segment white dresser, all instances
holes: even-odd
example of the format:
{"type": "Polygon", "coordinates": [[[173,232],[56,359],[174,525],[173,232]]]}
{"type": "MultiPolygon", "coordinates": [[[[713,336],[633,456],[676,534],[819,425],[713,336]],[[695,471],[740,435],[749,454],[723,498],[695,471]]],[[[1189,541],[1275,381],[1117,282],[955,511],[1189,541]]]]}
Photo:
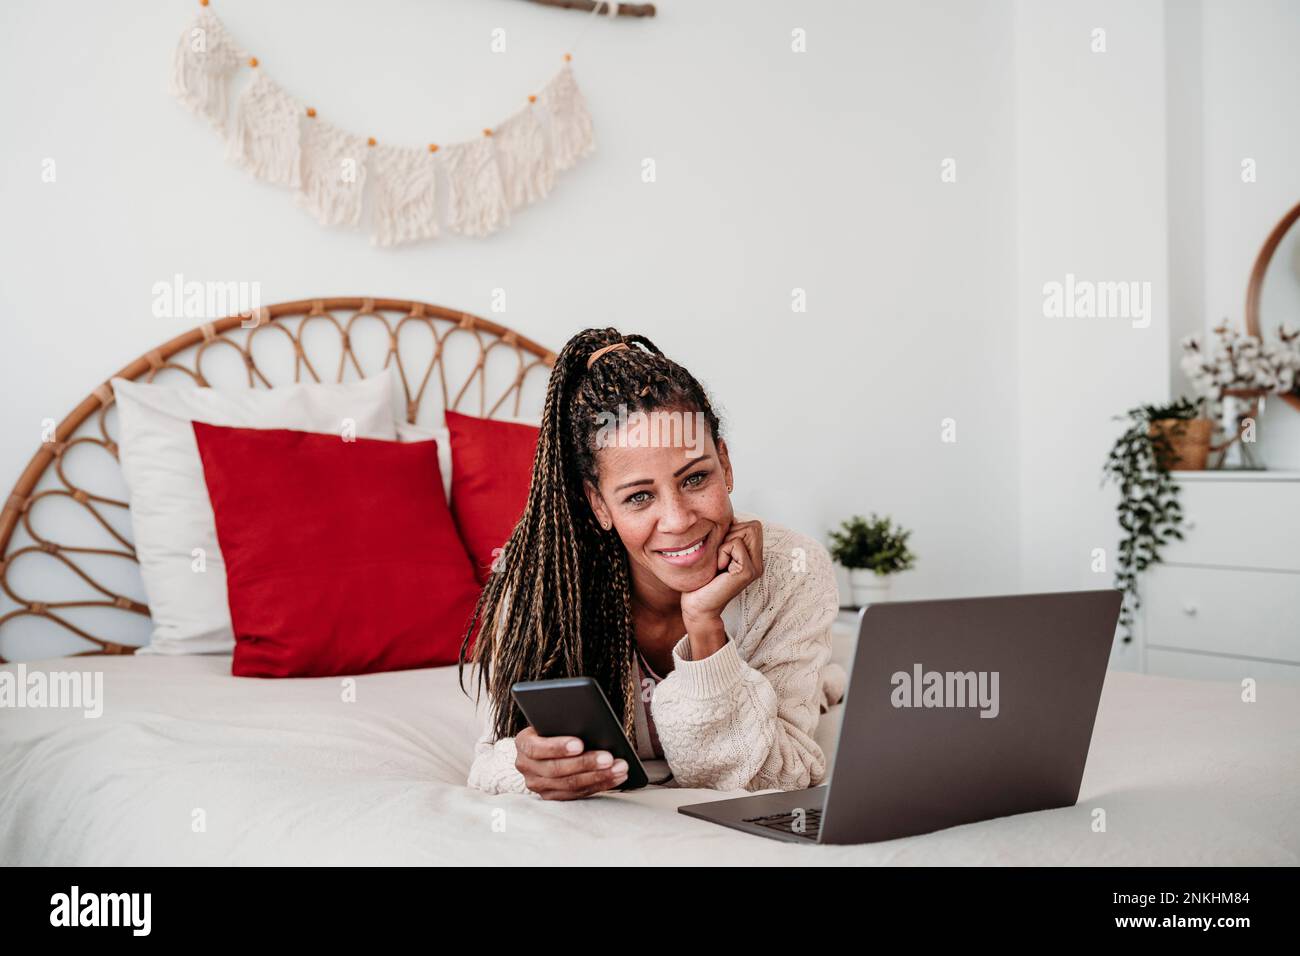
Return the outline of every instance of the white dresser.
{"type": "Polygon", "coordinates": [[[1146,570],[1139,582],[1142,603],[1134,633],[1141,670],[1151,674],[1209,679],[1280,678],[1300,680],[1300,472],[1225,472],[1174,472],[1181,489],[1184,541],[1172,540],[1162,550],[1162,562],[1146,570]]]}

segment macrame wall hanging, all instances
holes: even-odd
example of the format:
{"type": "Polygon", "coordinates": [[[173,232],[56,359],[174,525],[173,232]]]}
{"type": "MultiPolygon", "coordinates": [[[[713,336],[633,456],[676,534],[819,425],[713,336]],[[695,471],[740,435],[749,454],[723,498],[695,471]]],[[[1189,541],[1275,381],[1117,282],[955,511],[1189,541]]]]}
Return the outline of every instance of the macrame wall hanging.
{"type": "MultiPolygon", "coordinates": [[[[174,55],[170,90],[190,111],[206,119],[225,142],[227,159],[257,178],[291,190],[298,205],[324,225],[357,227],[368,203],[373,245],[386,246],[439,237],[440,210],[450,231],[479,238],[509,225],[511,213],[546,196],[554,187],[557,172],[570,169],[595,149],[591,115],[571,69],[571,54],[565,52],[563,67],[519,111],[470,140],[448,144],[430,143],[422,147],[395,146],[336,127],[272,79],[253,56],[236,43],[204,0],[198,15],[182,35],[174,55]],[[232,106],[230,102],[232,77],[246,67],[253,74],[232,106]],[[447,188],[439,185],[439,170],[447,188]]],[[[595,3],[592,11],[619,13],[619,4],[595,3]]]]}

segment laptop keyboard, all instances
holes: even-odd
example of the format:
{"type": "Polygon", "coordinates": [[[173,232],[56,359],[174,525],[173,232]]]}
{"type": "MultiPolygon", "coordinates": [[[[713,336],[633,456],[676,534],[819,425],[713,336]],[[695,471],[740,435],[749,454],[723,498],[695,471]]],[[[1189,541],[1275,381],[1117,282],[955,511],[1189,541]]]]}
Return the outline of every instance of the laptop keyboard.
{"type": "Polygon", "coordinates": [[[789,833],[815,841],[818,837],[822,812],[821,808],[807,808],[802,813],[803,831],[794,830],[796,815],[793,811],[785,811],[765,816],[745,819],[744,821],[771,829],[789,833]]]}

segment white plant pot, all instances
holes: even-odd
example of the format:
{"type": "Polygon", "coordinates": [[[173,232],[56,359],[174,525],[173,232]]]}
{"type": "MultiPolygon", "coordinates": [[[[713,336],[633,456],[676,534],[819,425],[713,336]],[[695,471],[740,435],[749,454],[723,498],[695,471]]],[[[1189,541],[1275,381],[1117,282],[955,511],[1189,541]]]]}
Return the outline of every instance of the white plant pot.
{"type": "Polygon", "coordinates": [[[882,576],[869,569],[850,569],[849,575],[853,604],[860,608],[889,600],[890,586],[891,580],[889,576],[882,576]]]}

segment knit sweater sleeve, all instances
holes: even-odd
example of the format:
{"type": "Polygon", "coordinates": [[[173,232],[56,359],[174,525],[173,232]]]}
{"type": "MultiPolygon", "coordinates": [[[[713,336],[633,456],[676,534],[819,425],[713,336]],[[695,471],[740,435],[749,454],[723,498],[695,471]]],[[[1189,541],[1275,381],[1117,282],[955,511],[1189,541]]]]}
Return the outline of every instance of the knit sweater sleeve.
{"type": "Polygon", "coordinates": [[[769,543],[765,526],[764,574],[743,592],[740,634],[728,633],[725,646],[702,660],[691,660],[689,639],[685,635],[673,649],[674,669],[655,689],[652,711],[663,749],[678,786],[720,789],[801,789],[821,784],[827,773],[825,754],[814,738],[824,696],[823,671],[832,654],[832,626],[839,607],[838,589],[829,555],[812,537],[789,531],[769,543]]]}
{"type": "MultiPolygon", "coordinates": [[[[524,778],[515,766],[517,755],[515,737],[494,739],[496,706],[490,701],[482,710],[480,734],[475,743],[473,756],[467,779],[467,785],[491,794],[508,793],[526,794],[541,799],[540,795],[527,789],[524,778]]],[[[509,597],[508,591],[503,601],[508,607],[509,597]]]]}
{"type": "Polygon", "coordinates": [[[527,789],[524,778],[515,765],[517,753],[514,736],[493,740],[492,708],[488,707],[483,721],[481,734],[475,744],[474,753],[467,780],[468,786],[491,794],[508,793],[517,793],[534,796],[540,799],[540,795],[527,789]]]}

